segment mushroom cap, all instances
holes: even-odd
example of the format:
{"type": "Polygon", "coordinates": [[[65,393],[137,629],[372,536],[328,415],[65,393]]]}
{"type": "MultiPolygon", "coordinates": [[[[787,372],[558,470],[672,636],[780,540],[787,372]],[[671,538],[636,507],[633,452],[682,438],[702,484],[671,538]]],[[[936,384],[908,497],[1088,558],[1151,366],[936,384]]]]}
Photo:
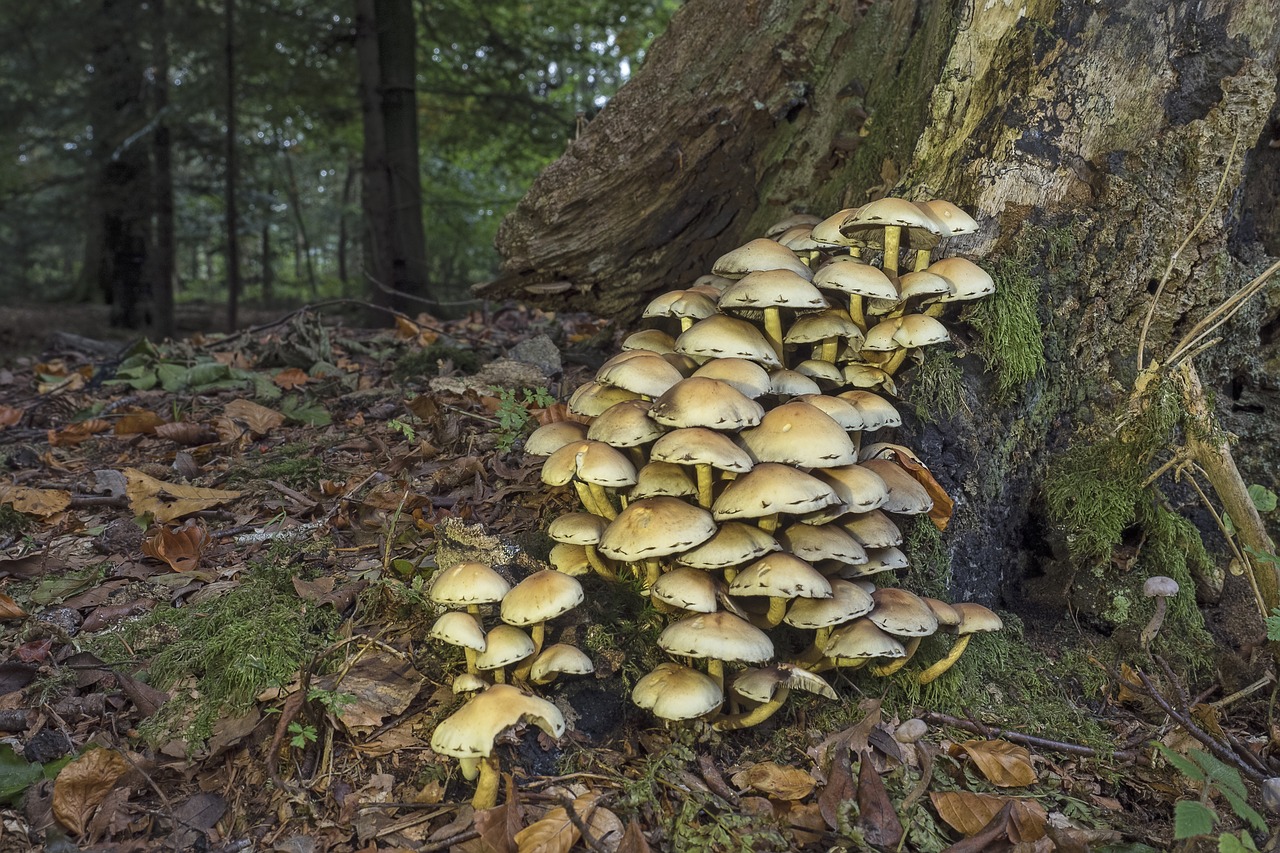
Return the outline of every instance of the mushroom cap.
{"type": "Polygon", "coordinates": [[[816,477],[831,487],[843,506],[844,511],[858,513],[869,512],[883,505],[888,498],[888,489],[881,478],[872,471],[860,465],[849,465],[822,469],[813,473],[816,477]]]}
{"type": "Polygon", "coordinates": [[[686,465],[706,464],[718,469],[742,473],[750,470],[753,464],[750,456],[723,433],[701,427],[690,427],[670,431],[658,440],[651,449],[650,458],[657,461],[686,465]]]}
{"type": "Polygon", "coordinates": [[[951,287],[951,293],[945,296],[940,296],[936,301],[949,302],[977,299],[995,292],[996,286],[993,277],[968,259],[957,257],[935,260],[926,270],[947,280],[951,287]]]}
{"type": "Polygon", "coordinates": [[[745,430],[740,434],[740,442],[756,462],[774,462],[812,468],[824,468],[855,463],[858,455],[850,437],[843,427],[818,407],[802,402],[792,401],[776,407],[765,414],[758,427],[745,430]]]}
{"type": "Polygon", "coordinates": [[[764,232],[765,238],[775,239],[784,233],[796,227],[803,226],[810,228],[823,220],[814,214],[796,213],[787,216],[771,224],[764,232]]]}
{"type": "Polygon", "coordinates": [[[626,455],[605,443],[588,439],[566,445],[545,459],[541,472],[542,482],[554,486],[565,485],[574,479],[611,488],[618,488],[635,484],[636,469],[626,455]]]}
{"type": "Polygon", "coordinates": [[[661,354],[674,353],[675,339],[665,332],[658,329],[646,329],[631,334],[624,340],[621,346],[623,351],[649,351],[661,354]]]}
{"type": "Polygon", "coordinates": [[[784,343],[791,344],[815,343],[830,338],[842,338],[860,343],[863,338],[863,332],[852,320],[848,312],[841,308],[829,308],[823,311],[805,314],[797,318],[787,330],[783,338],[784,343]]]}
{"type": "Polygon", "coordinates": [[[876,605],[867,618],[883,630],[893,635],[910,637],[931,635],[937,631],[938,621],[932,610],[920,597],[904,589],[893,587],[881,587],[871,594],[876,605]]]}
{"type": "Polygon", "coordinates": [[[719,583],[713,575],[705,571],[688,567],[679,567],[662,574],[650,589],[651,596],[683,610],[708,613],[718,610],[719,583]]]}
{"type": "Polygon", "coordinates": [[[592,569],[585,546],[577,544],[561,542],[552,547],[548,559],[550,563],[557,571],[574,576],[579,576],[590,574],[592,569]]]}
{"type": "Polygon", "coordinates": [[[857,389],[881,388],[888,393],[896,395],[896,386],[890,374],[875,366],[856,362],[845,364],[844,371],[845,382],[857,389]]]}
{"type": "Polygon", "coordinates": [[[626,562],[646,560],[688,550],[710,539],[716,533],[716,526],[710,513],[674,497],[653,497],[630,503],[607,528],[599,545],[600,552],[608,557],[626,562]]]}
{"type": "Polygon", "coordinates": [[[830,487],[814,477],[788,465],[777,463],[760,463],[750,471],[731,481],[724,491],[713,503],[712,513],[716,521],[758,518],[778,513],[801,514],[839,503],[839,499],[830,487]]]}
{"type": "Polygon", "coordinates": [[[430,597],[434,603],[447,607],[457,607],[492,603],[500,601],[510,589],[510,584],[488,566],[475,562],[463,562],[438,572],[431,586],[430,597]]]}
{"type": "Polygon", "coordinates": [[[951,202],[941,199],[918,202],[918,206],[925,210],[934,220],[944,226],[943,236],[954,236],[976,232],[979,226],[976,220],[966,212],[951,202]]]}
{"type": "Polygon", "coordinates": [[[947,280],[936,274],[925,271],[916,271],[902,274],[899,278],[900,297],[904,300],[915,298],[915,299],[950,294],[951,287],[947,280]]]}
{"type": "Polygon", "coordinates": [[[629,400],[615,404],[594,419],[586,433],[586,437],[592,440],[604,442],[615,448],[624,448],[642,445],[655,440],[665,432],[664,428],[648,415],[652,402],[644,400],[629,400]]]}
{"type": "Polygon", "coordinates": [[[501,603],[500,616],[504,622],[512,625],[527,626],[550,620],[574,608],[584,600],[584,593],[581,585],[577,579],[567,574],[552,570],[542,570],[528,576],[510,590],[501,603]]]}
{"type": "Polygon", "coordinates": [[[893,317],[881,321],[867,331],[862,346],[862,351],[873,352],[885,352],[899,349],[903,346],[895,340],[895,335],[899,332],[903,317],[893,317]]]}
{"type": "Polygon", "coordinates": [[[601,383],[650,397],[656,397],[684,378],[680,371],[661,355],[648,353],[644,351],[624,351],[610,359],[597,371],[596,380],[601,383]]]}
{"type": "Polygon", "coordinates": [[[584,545],[596,545],[609,521],[599,516],[585,512],[571,512],[558,517],[548,526],[548,535],[554,542],[584,545]]]}
{"type": "Polygon", "coordinates": [[[780,550],[781,546],[771,535],[755,526],[737,522],[727,522],[720,525],[715,535],[700,545],[679,555],[677,560],[680,564],[703,570],[715,570],[738,565],[754,560],[770,552],[780,550]]]}
{"type": "Polygon", "coordinates": [[[773,598],[829,598],[832,594],[831,586],[827,579],[807,561],[789,553],[776,552],[767,555],[739,572],[729,586],[729,594],[742,597],[765,596],[773,598]]]}
{"type": "Polygon", "coordinates": [[[950,341],[950,333],[942,323],[927,314],[914,313],[904,315],[897,330],[893,333],[893,341],[902,347],[915,348],[950,341]]]}
{"type": "Polygon", "coordinates": [[[896,427],[901,425],[901,416],[895,407],[882,397],[872,392],[859,389],[840,393],[836,396],[853,404],[863,416],[866,431],[871,432],[884,427],[896,427]]]}
{"type": "Polygon", "coordinates": [[[808,280],[813,277],[811,271],[793,251],[768,238],[757,238],[721,256],[713,265],[712,270],[714,274],[734,279],[740,279],[752,272],[767,270],[788,270],[808,280]]]}
{"type": "Polygon", "coordinates": [[[798,557],[811,563],[823,560],[834,560],[847,564],[860,564],[866,562],[867,556],[863,546],[850,534],[834,524],[815,525],[804,523],[794,523],[779,534],[778,539],[783,548],[798,557]]]}
{"type": "Polygon", "coordinates": [[[524,448],[527,455],[545,457],[550,455],[565,445],[586,438],[588,433],[588,425],[568,420],[549,423],[538,427],[525,441],[524,448]]]}
{"type": "Polygon", "coordinates": [[[940,627],[953,627],[959,625],[962,621],[962,615],[953,605],[935,598],[924,596],[920,596],[936,617],[940,627]]]}
{"type": "Polygon", "coordinates": [[[840,526],[849,533],[866,548],[881,549],[902,544],[903,539],[900,529],[884,512],[878,509],[874,509],[848,516],[840,521],[840,526]]]}
{"type": "Polygon", "coordinates": [[[771,700],[779,686],[802,690],[820,695],[833,700],[838,698],[833,688],[820,676],[793,664],[782,662],[778,662],[766,667],[746,669],[733,679],[732,691],[749,700],[763,703],[771,700]]]}
{"type": "Polygon", "coordinates": [[[783,396],[799,396],[820,394],[822,390],[813,379],[797,371],[788,369],[775,369],[769,373],[772,394],[783,396]]]}
{"type": "Polygon", "coordinates": [[[535,658],[530,671],[530,679],[535,682],[543,682],[550,674],[583,675],[594,672],[593,662],[583,651],[574,646],[564,643],[557,643],[547,647],[535,658]]]}
{"type": "Polygon", "coordinates": [[[774,653],[773,645],[768,635],[745,620],[726,611],[717,611],[712,613],[700,613],[682,618],[670,624],[661,634],[658,641],[659,646],[674,655],[715,659],[720,661],[756,663],[770,660],[774,653]]]}
{"type": "Polygon", "coordinates": [[[821,394],[812,394],[797,397],[791,402],[801,402],[818,408],[834,420],[846,431],[861,431],[866,427],[861,414],[855,406],[847,400],[833,396],[821,394]]]}
{"type": "Polygon", "coordinates": [[[556,739],[564,734],[565,721],[559,709],[549,701],[525,693],[512,685],[498,684],[489,687],[470,700],[460,709],[437,726],[431,738],[431,747],[436,753],[464,759],[488,758],[492,751],[496,737],[505,729],[521,722],[532,723],[556,739]]]}
{"type": "Polygon", "coordinates": [[[451,684],[451,689],[454,694],[470,693],[483,690],[490,686],[490,683],[474,673],[466,672],[462,672],[455,676],[451,684]]]}
{"type": "Polygon", "coordinates": [[[498,624],[486,634],[486,649],[478,654],[476,660],[476,668],[483,670],[490,670],[505,667],[527,658],[534,653],[535,647],[529,635],[518,627],[508,624],[498,624]]]}
{"type": "Polygon", "coordinates": [[[770,269],[748,273],[720,295],[719,306],[721,310],[756,309],[775,307],[818,311],[828,307],[827,301],[816,287],[810,283],[811,273],[804,275],[785,269],[770,269]]]}
{"type": "Polygon", "coordinates": [[[686,468],[674,463],[659,461],[653,461],[643,466],[638,472],[636,485],[630,490],[629,497],[633,500],[663,496],[680,497],[697,495],[697,485],[686,468]]]}
{"type": "Polygon", "coordinates": [[[899,641],[882,630],[866,617],[861,617],[833,630],[823,650],[825,656],[832,659],[863,659],[876,657],[899,658],[905,656],[905,649],[899,641]]]}
{"type": "Polygon", "coordinates": [[[811,252],[822,249],[823,245],[813,240],[811,236],[812,226],[798,225],[774,237],[776,241],[798,253],[811,252]]]}
{"type": "Polygon", "coordinates": [[[769,375],[765,369],[755,362],[740,358],[729,357],[710,360],[696,370],[691,376],[716,379],[730,385],[750,399],[754,399],[770,392],[771,388],[769,375]]]}
{"type": "Polygon", "coordinates": [[[843,375],[840,369],[833,363],[820,359],[807,359],[800,362],[795,366],[794,371],[820,382],[835,386],[843,385],[843,375]]]}
{"type": "Polygon", "coordinates": [[[783,620],[787,624],[797,628],[810,630],[842,624],[870,612],[875,604],[869,594],[850,581],[837,578],[829,580],[833,595],[827,599],[812,598],[798,598],[791,603],[783,620]]]}
{"type": "Polygon", "coordinates": [[[659,423],[671,427],[702,427],[725,430],[737,430],[759,424],[764,412],[762,407],[725,382],[703,377],[693,377],[683,380],[655,400],[650,410],[650,416],[659,423]]]}
{"type": "Polygon", "coordinates": [[[486,647],[485,632],[477,619],[466,611],[451,611],[443,614],[436,620],[429,632],[429,637],[451,644],[483,652],[486,647]]]}
{"type": "Polygon", "coordinates": [[[649,710],[661,719],[672,720],[692,719],[709,713],[721,706],[724,697],[720,687],[713,679],[701,672],[673,662],[660,663],[653,671],[640,678],[633,689],[632,700],[637,706],[649,710]]]}
{"type": "Polygon", "coordinates": [[[1148,598],[1157,597],[1172,597],[1178,594],[1180,587],[1178,583],[1170,577],[1157,575],[1148,578],[1145,582],[1143,588],[1143,595],[1148,598]]]}
{"type": "Polygon", "coordinates": [[[866,204],[855,214],[847,219],[842,228],[845,233],[855,230],[875,227],[898,226],[924,230],[934,234],[939,234],[939,228],[929,213],[922,210],[913,203],[904,199],[892,197],[885,197],[866,204]]]}
{"type": "Polygon", "coordinates": [[[705,294],[691,290],[676,290],[662,294],[650,301],[642,314],[643,318],[664,317],[672,317],[701,319],[716,313],[716,301],[705,294]]]}
{"type": "Polygon", "coordinates": [[[961,622],[956,628],[958,634],[967,634],[979,632],[992,632],[1001,630],[1004,626],[1001,618],[995,613],[982,605],[970,602],[960,602],[951,606],[961,615],[961,622]]]}
{"type": "Polygon", "coordinates": [[[813,277],[813,284],[820,288],[834,290],[870,298],[887,300],[896,303],[899,299],[899,293],[892,280],[881,269],[855,259],[834,259],[818,270],[813,277]]]}
{"type": "Polygon", "coordinates": [[[573,392],[567,404],[570,412],[584,417],[596,417],[613,405],[624,400],[638,399],[641,395],[636,392],[594,381],[583,384],[573,392]]]}
{"type": "Polygon", "coordinates": [[[748,321],[722,314],[717,314],[697,322],[676,339],[674,351],[697,358],[717,358],[736,357],[759,363],[766,367],[775,367],[780,365],[777,354],[759,329],[748,321]]]}
{"type": "Polygon", "coordinates": [[[856,241],[844,233],[841,229],[844,223],[858,212],[859,208],[847,208],[839,211],[811,227],[810,237],[817,243],[830,246],[852,246],[856,241]]]}
{"type": "Polygon", "coordinates": [[[884,481],[888,491],[888,498],[882,506],[883,511],[903,514],[920,514],[929,512],[933,507],[933,500],[926,489],[915,478],[896,462],[886,459],[874,458],[865,460],[858,464],[871,470],[884,481]]]}

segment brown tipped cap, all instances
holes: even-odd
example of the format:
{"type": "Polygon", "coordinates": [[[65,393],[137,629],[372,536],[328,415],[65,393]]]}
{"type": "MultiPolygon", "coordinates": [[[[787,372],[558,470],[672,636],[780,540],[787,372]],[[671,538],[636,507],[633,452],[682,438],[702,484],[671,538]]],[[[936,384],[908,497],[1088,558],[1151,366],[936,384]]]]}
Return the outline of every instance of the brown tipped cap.
{"type": "Polygon", "coordinates": [[[715,570],[738,565],[754,560],[770,552],[779,550],[781,546],[772,536],[755,526],[736,522],[728,522],[720,525],[715,535],[699,546],[679,555],[678,563],[702,570],[715,570]]]}
{"type": "Polygon", "coordinates": [[[933,506],[933,500],[926,489],[900,465],[890,459],[865,459],[860,464],[876,473],[885,483],[888,490],[888,498],[882,507],[885,511],[902,514],[920,514],[929,512],[933,506]]]}
{"type": "Polygon", "coordinates": [[[787,624],[800,629],[811,630],[842,624],[870,612],[874,606],[872,596],[850,581],[836,578],[829,580],[833,595],[827,599],[808,598],[795,600],[789,606],[783,621],[787,624]]]}
{"type": "Polygon", "coordinates": [[[845,511],[857,513],[869,512],[883,505],[888,496],[888,490],[883,481],[872,471],[858,465],[852,465],[823,469],[814,473],[818,478],[831,487],[839,499],[845,511]]]}
{"type": "Polygon", "coordinates": [[[701,427],[724,430],[736,430],[759,424],[764,412],[763,408],[726,383],[703,377],[691,377],[678,383],[656,400],[650,410],[650,416],[659,423],[671,427],[701,427]]]}
{"type": "Polygon", "coordinates": [[[622,344],[622,351],[648,351],[660,354],[674,353],[675,340],[672,336],[660,330],[654,329],[647,329],[632,334],[625,339],[622,344]]]}
{"type": "Polygon", "coordinates": [[[830,246],[849,246],[854,245],[856,241],[841,230],[845,222],[857,214],[859,208],[849,208],[841,210],[829,217],[816,224],[811,228],[810,237],[819,244],[830,246]]]}
{"type": "Polygon", "coordinates": [[[716,313],[716,301],[705,294],[690,290],[676,290],[661,295],[651,300],[642,314],[643,318],[672,317],[702,319],[716,313]]]}
{"type": "Polygon", "coordinates": [[[817,394],[822,390],[815,380],[795,370],[783,369],[775,369],[769,373],[771,388],[771,392],[775,395],[790,397],[817,394]]]}
{"type": "Polygon", "coordinates": [[[608,360],[597,372],[596,379],[600,383],[655,398],[684,378],[680,371],[666,360],[662,355],[648,353],[644,351],[625,351],[608,360]]]}
{"type": "Polygon", "coordinates": [[[805,560],[788,553],[776,552],[766,556],[739,572],[728,587],[731,595],[746,597],[765,596],[773,598],[829,598],[832,594],[831,586],[827,579],[805,560]]]}
{"type": "Polygon", "coordinates": [[[489,631],[486,637],[486,649],[477,655],[476,666],[481,670],[499,669],[516,663],[534,654],[534,644],[529,635],[519,628],[508,624],[500,624],[489,631]]]}
{"type": "Polygon", "coordinates": [[[766,414],[758,427],[742,431],[740,441],[755,461],[776,462],[810,468],[822,468],[851,464],[857,461],[857,451],[844,428],[819,408],[803,402],[789,402],[773,409],[766,414]]]}
{"type": "Polygon", "coordinates": [[[954,236],[976,232],[980,226],[973,217],[951,202],[941,199],[928,200],[917,204],[930,215],[934,221],[941,224],[944,236],[954,236]]]}
{"type": "Polygon", "coordinates": [[[572,512],[558,517],[548,526],[548,535],[553,541],[583,545],[596,545],[610,521],[587,512],[572,512]]]}
{"type": "Polygon", "coordinates": [[[437,726],[431,738],[431,748],[436,753],[464,759],[475,759],[487,757],[491,754],[497,736],[505,729],[521,722],[532,723],[555,739],[564,734],[565,721],[561,712],[549,701],[529,695],[512,685],[500,684],[491,686],[470,700],[460,709],[437,726]]]}
{"type": "Polygon", "coordinates": [[[593,570],[586,551],[586,546],[561,542],[552,547],[548,559],[551,565],[558,571],[575,577],[590,574],[593,570]]]}
{"type": "Polygon", "coordinates": [[[538,427],[525,442],[524,449],[527,454],[539,457],[546,457],[567,444],[584,439],[588,433],[587,425],[572,421],[558,421],[538,427]]]}
{"type": "Polygon", "coordinates": [[[736,445],[723,433],[699,426],[673,430],[656,441],[650,453],[650,458],[656,461],[687,465],[705,464],[721,470],[743,473],[750,470],[753,464],[748,453],[736,445]]]}
{"type": "Polygon", "coordinates": [[[637,475],[637,482],[628,495],[633,500],[663,496],[680,497],[697,495],[697,485],[686,469],[677,464],[659,461],[655,461],[642,466],[637,475]]]}
{"type": "Polygon", "coordinates": [[[778,687],[783,686],[821,695],[829,699],[836,699],[837,695],[834,690],[821,676],[789,663],[779,662],[767,667],[747,669],[736,676],[732,684],[733,692],[747,699],[757,702],[767,702],[772,699],[778,687]]]}
{"type": "Polygon", "coordinates": [[[483,651],[486,646],[484,630],[477,619],[469,613],[462,611],[450,611],[439,617],[433,625],[429,633],[430,637],[452,645],[483,651]]]}
{"type": "Polygon", "coordinates": [[[530,679],[536,683],[545,683],[556,675],[585,675],[594,672],[593,662],[583,651],[569,644],[559,643],[546,647],[535,659],[530,670],[530,679]]]}
{"type": "Polygon", "coordinates": [[[937,298],[938,302],[950,302],[977,299],[995,292],[996,286],[992,276],[970,261],[959,256],[935,261],[926,270],[945,279],[952,287],[951,294],[937,298]]]}
{"type": "Polygon", "coordinates": [[[788,270],[808,280],[813,274],[793,251],[772,240],[765,238],[759,238],[721,256],[713,265],[712,272],[728,278],[740,279],[752,272],[768,270],[788,270]]]}
{"type": "Polygon", "coordinates": [[[883,271],[878,268],[854,259],[842,259],[837,258],[823,266],[814,274],[813,281],[814,285],[822,289],[835,290],[864,297],[898,302],[899,298],[898,291],[893,282],[883,271]]]}
{"type": "Polygon", "coordinates": [[[691,376],[715,379],[730,385],[750,399],[754,399],[770,392],[771,388],[767,371],[757,363],[740,358],[717,358],[707,362],[696,370],[691,376]]]}
{"type": "Polygon", "coordinates": [[[861,617],[833,631],[830,636],[823,650],[825,656],[832,659],[858,660],[878,657],[893,658],[905,657],[906,652],[902,644],[896,639],[883,631],[866,617],[861,617]]]}
{"type": "Polygon", "coordinates": [[[447,607],[459,607],[499,602],[511,587],[499,574],[486,565],[475,562],[463,562],[438,572],[431,587],[430,598],[434,603],[447,607]]]}
{"type": "Polygon", "coordinates": [[[639,393],[591,380],[574,391],[568,402],[569,412],[586,417],[596,417],[615,404],[627,400],[639,399],[639,393]]]}
{"type": "Polygon", "coordinates": [[[967,634],[979,632],[992,632],[1001,630],[1004,626],[1001,618],[991,610],[979,604],[968,602],[963,602],[952,605],[961,616],[961,621],[956,629],[958,634],[967,634]]]}
{"type": "Polygon", "coordinates": [[[766,634],[745,620],[725,611],[718,611],[685,617],[669,625],[661,634],[658,641],[659,646],[672,655],[713,659],[722,661],[756,663],[770,660],[774,653],[773,644],[766,634]]]}
{"type": "Polygon", "coordinates": [[[904,314],[892,340],[900,347],[917,348],[949,341],[951,336],[945,326],[934,318],[925,314],[904,314]]]}
{"type": "Polygon", "coordinates": [[[503,621],[511,625],[528,626],[553,619],[574,608],[584,600],[583,588],[575,577],[553,570],[543,570],[530,575],[510,590],[501,602],[500,615],[503,621]]]}
{"type": "Polygon", "coordinates": [[[712,511],[714,518],[718,521],[758,518],[778,513],[800,514],[839,503],[839,499],[829,486],[814,477],[788,465],[776,463],[760,463],[749,472],[733,480],[713,504],[712,511]]]}
{"type": "Polygon", "coordinates": [[[788,344],[816,343],[829,338],[839,338],[852,342],[856,341],[860,343],[863,337],[861,329],[854,323],[846,310],[839,308],[830,308],[824,311],[801,315],[784,334],[784,342],[788,344]]]}
{"type": "Polygon", "coordinates": [[[720,584],[714,576],[705,571],[688,567],[679,567],[661,575],[651,588],[650,593],[653,597],[684,610],[707,613],[716,611],[720,584]]]}
{"type": "Polygon", "coordinates": [[[877,549],[900,545],[903,540],[899,527],[887,516],[879,508],[849,516],[841,520],[840,525],[866,548],[877,549]]]}
{"type": "Polygon", "coordinates": [[[748,321],[722,314],[718,314],[697,322],[676,339],[675,351],[694,357],[707,359],[735,357],[755,362],[767,367],[775,367],[780,365],[777,354],[759,329],[748,321]]]}
{"type": "Polygon", "coordinates": [[[937,631],[938,621],[932,610],[920,597],[904,589],[892,587],[881,587],[871,594],[875,605],[868,618],[883,630],[893,635],[910,637],[931,635],[937,631]]]}
{"type": "Polygon", "coordinates": [[[574,479],[611,488],[619,488],[635,484],[636,469],[626,455],[602,442],[586,440],[564,446],[547,458],[542,466],[541,477],[543,482],[554,486],[565,485],[574,479]]]}
{"type": "Polygon", "coordinates": [[[819,525],[793,523],[778,536],[779,543],[789,552],[811,563],[826,560],[833,560],[846,564],[860,564],[866,562],[867,558],[864,548],[853,536],[838,526],[829,524],[819,525]]]}
{"type": "Polygon", "coordinates": [[[863,390],[853,390],[838,394],[837,396],[853,404],[863,416],[866,431],[870,432],[885,427],[894,427],[901,426],[901,416],[895,407],[882,397],[874,393],[863,390]]]}
{"type": "Polygon", "coordinates": [[[589,439],[606,443],[615,448],[634,447],[654,441],[665,432],[664,428],[648,416],[652,402],[644,400],[629,400],[615,404],[593,420],[586,434],[589,439]]]}
{"type": "Polygon", "coordinates": [[[959,625],[962,620],[962,615],[955,607],[948,603],[932,597],[920,596],[934,614],[940,627],[953,627],[959,625]]]}
{"type": "Polygon", "coordinates": [[[600,552],[608,557],[626,562],[642,561],[688,550],[710,539],[717,530],[710,513],[674,497],[656,497],[635,501],[625,508],[606,530],[599,545],[600,552]]]}
{"type": "Polygon", "coordinates": [[[632,692],[632,700],[637,706],[649,710],[657,717],[668,720],[680,720],[691,719],[705,715],[719,708],[724,700],[720,685],[702,672],[671,662],[659,664],[656,669],[638,680],[632,692]]]}
{"type": "Polygon", "coordinates": [[[719,302],[720,310],[759,309],[774,307],[817,311],[827,308],[827,302],[817,288],[808,281],[811,276],[801,276],[792,271],[779,269],[754,272],[747,274],[722,294],[719,302]]]}

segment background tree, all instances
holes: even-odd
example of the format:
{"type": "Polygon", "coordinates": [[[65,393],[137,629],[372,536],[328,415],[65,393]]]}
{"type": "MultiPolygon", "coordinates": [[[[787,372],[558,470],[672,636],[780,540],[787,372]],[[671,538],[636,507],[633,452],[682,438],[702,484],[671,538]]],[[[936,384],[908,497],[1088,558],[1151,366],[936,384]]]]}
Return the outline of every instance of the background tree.
{"type": "MultiPolygon", "coordinates": [[[[1119,553],[1139,554],[1135,571],[1160,570],[1160,560],[1195,561],[1180,514],[1205,518],[1193,493],[1167,481],[1165,495],[1141,488],[1148,474],[1170,457],[1164,434],[1124,469],[1079,449],[1114,445],[1138,372],[1136,344],[1166,268],[1170,272],[1151,322],[1147,354],[1157,360],[1212,307],[1265,266],[1279,227],[1267,192],[1276,189],[1277,153],[1273,147],[1280,24],[1264,0],[1208,4],[1130,0],[1104,7],[1082,2],[832,4],[761,0],[728,17],[714,0],[690,0],[652,49],[644,68],[557,162],[544,171],[498,234],[504,273],[482,293],[538,300],[530,286],[552,284],[564,294],[545,303],[633,318],[652,293],[693,281],[715,258],[793,210],[827,214],[888,193],[949,198],[979,215],[983,231],[952,249],[984,258],[1001,286],[996,299],[969,312],[973,355],[927,361],[906,384],[908,399],[935,418],[915,425],[912,441],[959,502],[949,542],[952,592],[960,598],[1019,600],[1060,613],[1068,589],[1082,612],[1114,627],[1121,587],[1075,571],[1108,568],[1119,553]],[[1092,541],[1073,535],[1092,526],[1102,532],[1092,541]]],[[[1248,476],[1273,483],[1277,438],[1265,411],[1280,405],[1266,365],[1277,357],[1275,304],[1254,304],[1223,329],[1224,342],[1201,359],[1229,428],[1244,438],[1238,449],[1248,476]]],[[[1241,579],[1227,578],[1227,599],[1252,600],[1241,579]]],[[[1212,597],[1214,581],[1201,564],[1200,591],[1212,597]]],[[[1233,627],[1241,635],[1258,630],[1256,616],[1233,627]]]]}

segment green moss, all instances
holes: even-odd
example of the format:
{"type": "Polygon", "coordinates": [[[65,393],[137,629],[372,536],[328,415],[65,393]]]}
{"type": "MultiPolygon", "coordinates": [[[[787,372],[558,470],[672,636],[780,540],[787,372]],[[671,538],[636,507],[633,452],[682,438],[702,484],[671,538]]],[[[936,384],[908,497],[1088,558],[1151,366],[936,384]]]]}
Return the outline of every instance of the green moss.
{"type": "Polygon", "coordinates": [[[174,697],[141,730],[153,743],[177,735],[193,741],[207,738],[218,718],[250,708],[256,695],[269,686],[287,684],[313,654],[330,642],[339,617],[330,607],[311,607],[300,601],[293,588],[290,561],[281,553],[275,553],[246,573],[241,584],[224,595],[180,608],[161,606],[116,634],[93,638],[97,653],[107,661],[149,657],[149,663],[140,677],[156,687],[172,691],[174,697]]]}
{"type": "Polygon", "coordinates": [[[911,564],[898,584],[919,594],[947,600],[947,586],[950,575],[950,556],[942,534],[927,516],[915,516],[905,523],[908,527],[904,533],[904,550],[911,564]]]}
{"type": "Polygon", "coordinates": [[[273,450],[254,466],[254,456],[242,457],[243,464],[231,471],[227,479],[228,484],[244,483],[255,480],[280,482],[292,488],[303,488],[315,484],[326,471],[324,463],[316,454],[316,448],[313,444],[297,442],[283,445],[273,450]]]}
{"type": "Polygon", "coordinates": [[[911,401],[918,419],[927,423],[937,423],[950,420],[962,414],[967,416],[971,414],[964,400],[963,391],[963,372],[958,364],[956,355],[952,350],[936,346],[922,348],[922,360],[909,378],[908,388],[911,401]]]}
{"type": "Polygon", "coordinates": [[[439,362],[443,360],[451,361],[458,370],[469,375],[478,371],[482,364],[481,356],[473,350],[437,343],[420,350],[416,350],[399,359],[392,373],[392,379],[401,382],[417,378],[434,376],[439,373],[439,362]]]}
{"type": "Polygon", "coordinates": [[[0,505],[0,536],[7,537],[15,537],[25,532],[31,526],[31,519],[8,504],[0,505]]]}

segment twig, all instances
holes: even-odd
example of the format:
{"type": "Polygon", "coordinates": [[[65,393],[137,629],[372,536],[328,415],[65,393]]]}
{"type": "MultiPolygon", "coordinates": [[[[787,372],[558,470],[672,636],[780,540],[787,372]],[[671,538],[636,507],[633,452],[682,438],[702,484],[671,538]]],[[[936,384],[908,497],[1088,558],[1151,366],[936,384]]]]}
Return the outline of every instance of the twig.
{"type": "Polygon", "coordinates": [[[419,853],[435,853],[453,848],[454,846],[480,837],[480,832],[474,829],[470,829],[456,834],[419,848],[419,853]]]}
{"type": "Polygon", "coordinates": [[[1189,358],[1192,350],[1203,338],[1230,320],[1249,299],[1261,290],[1271,276],[1280,270],[1279,260],[1223,302],[1192,328],[1178,343],[1171,354],[1166,366],[1171,367],[1189,358]]]}
{"type": "Polygon", "coordinates": [[[1129,761],[1142,766],[1150,766],[1150,760],[1140,752],[1133,750],[1121,750],[1110,752],[1095,749],[1084,745],[1057,741],[989,726],[974,720],[961,719],[937,712],[926,712],[922,718],[927,722],[937,725],[947,725],[984,736],[989,739],[999,738],[1037,748],[1086,757],[1104,757],[1109,756],[1124,761],[1129,761]]]}
{"type": "Polygon", "coordinates": [[[1219,710],[1241,699],[1246,698],[1276,680],[1275,672],[1268,670],[1264,676],[1254,683],[1212,703],[1214,709],[1219,710]]]}
{"type": "MultiPolygon", "coordinates": [[[[567,796],[561,796],[559,799],[561,807],[565,810],[567,817],[580,833],[584,843],[588,848],[596,853],[605,853],[606,848],[595,838],[575,808],[573,799],[567,796]]],[[[600,807],[597,799],[591,803],[591,812],[600,807]]],[[[592,813],[588,812],[588,820],[592,813]]]]}

